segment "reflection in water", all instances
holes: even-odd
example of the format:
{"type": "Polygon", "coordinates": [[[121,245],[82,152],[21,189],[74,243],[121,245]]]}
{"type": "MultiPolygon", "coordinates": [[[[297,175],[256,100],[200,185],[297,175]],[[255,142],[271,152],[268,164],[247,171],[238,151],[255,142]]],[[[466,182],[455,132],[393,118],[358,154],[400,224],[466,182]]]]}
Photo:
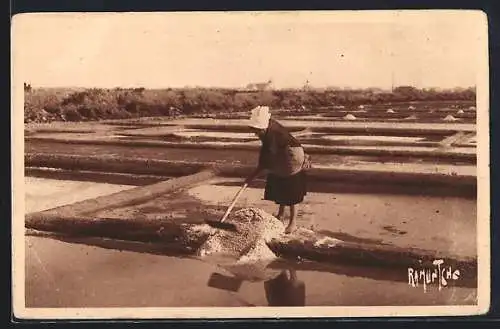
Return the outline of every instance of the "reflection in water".
{"type": "MultiPolygon", "coordinates": [[[[270,279],[265,280],[263,284],[266,298],[269,306],[305,306],[305,283],[298,279],[296,270],[292,269],[286,269],[275,275],[270,279]]],[[[238,292],[244,280],[240,277],[236,276],[229,276],[218,273],[212,273],[208,281],[208,286],[233,292],[238,292]]]]}
{"type": "Polygon", "coordinates": [[[230,291],[235,292],[239,291],[240,288],[243,282],[243,280],[239,278],[230,276],[227,276],[220,273],[212,273],[208,282],[208,286],[211,287],[230,291]]]}
{"type": "Polygon", "coordinates": [[[407,268],[397,267],[393,268],[387,267],[360,266],[337,264],[332,264],[304,261],[295,263],[287,260],[278,259],[270,262],[259,264],[231,264],[228,259],[226,264],[219,264],[219,268],[223,269],[227,275],[213,274],[209,281],[209,286],[234,293],[233,296],[254,296],[262,294],[254,290],[263,288],[265,299],[260,299],[256,304],[274,307],[306,306],[306,283],[309,296],[307,302],[313,305],[331,306],[364,305],[388,305],[392,303],[401,303],[405,305],[414,305],[418,302],[426,305],[451,304],[463,303],[470,304],[476,296],[474,290],[477,286],[477,281],[468,278],[467,271],[463,271],[465,276],[458,281],[454,281],[449,290],[440,292],[436,290],[428,294],[412,288],[408,286],[407,268]],[[245,282],[253,284],[252,288],[240,291],[245,282]],[[362,300],[358,300],[355,296],[366,292],[371,291],[362,300]],[[327,286],[322,286],[318,281],[319,277],[323,280],[329,280],[327,286]],[[383,288],[372,288],[375,282],[383,288]],[[392,291],[388,295],[385,291],[392,291]]]}
{"type": "Polygon", "coordinates": [[[407,268],[371,267],[303,261],[297,262],[281,259],[263,261],[259,263],[238,263],[234,257],[215,255],[200,259],[189,254],[177,255],[161,244],[146,244],[97,238],[63,237],[41,232],[31,232],[27,231],[27,251],[33,252],[40,243],[46,253],[41,255],[43,263],[39,263],[33,254],[28,253],[26,258],[28,287],[26,300],[34,307],[52,305],[64,307],[77,304],[84,307],[92,305],[107,306],[127,305],[134,307],[138,305],[152,307],[192,306],[201,307],[220,305],[225,306],[305,306],[307,301],[308,306],[374,306],[473,305],[477,305],[477,281],[467,278],[478,272],[464,268],[459,281],[451,281],[448,287],[439,291],[435,284],[426,293],[422,287],[409,286],[407,268]],[[61,265],[58,257],[50,257],[52,245],[56,247],[55,251],[58,255],[67,249],[68,253],[65,260],[80,266],[70,269],[61,265]],[[63,279],[51,282],[45,274],[45,265],[49,268],[51,273],[63,279]],[[123,282],[126,289],[116,290],[104,282],[123,282]],[[85,276],[89,264],[97,264],[95,276],[85,276]],[[170,257],[142,257],[139,253],[161,255],[170,257]],[[123,253],[107,252],[101,248],[128,251],[123,253]],[[66,242],[65,244],[50,242],[48,238],[66,242]],[[96,293],[82,295],[82,291],[91,291],[96,293]],[[163,275],[149,275],[158,271],[163,275]],[[82,245],[94,246],[98,248],[87,248],[82,245]],[[52,288],[55,283],[60,291],[52,288]]]}
{"type": "Polygon", "coordinates": [[[266,296],[269,306],[305,306],[305,282],[298,280],[296,272],[293,268],[288,270],[284,270],[276,277],[270,280],[264,282],[264,287],[266,296]]]}

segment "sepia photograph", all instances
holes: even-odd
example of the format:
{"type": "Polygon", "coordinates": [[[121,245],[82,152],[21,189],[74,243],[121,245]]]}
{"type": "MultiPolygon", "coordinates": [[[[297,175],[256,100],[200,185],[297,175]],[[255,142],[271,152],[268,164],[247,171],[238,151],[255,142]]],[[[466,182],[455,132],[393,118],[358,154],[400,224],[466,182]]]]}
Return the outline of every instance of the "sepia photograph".
{"type": "Polygon", "coordinates": [[[488,26],[484,12],[461,10],[74,13],[35,13],[15,15],[12,20],[12,173],[13,191],[12,244],[14,316],[23,319],[265,318],[478,315],[488,311],[490,300],[489,115],[488,26]]]}

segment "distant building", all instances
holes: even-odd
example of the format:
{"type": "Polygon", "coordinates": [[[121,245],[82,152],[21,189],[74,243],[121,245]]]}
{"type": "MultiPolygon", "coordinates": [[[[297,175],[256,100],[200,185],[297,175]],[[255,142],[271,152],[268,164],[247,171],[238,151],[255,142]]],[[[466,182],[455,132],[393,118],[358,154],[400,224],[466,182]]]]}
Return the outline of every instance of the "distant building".
{"type": "Polygon", "coordinates": [[[32,89],[31,84],[24,83],[24,91],[26,92],[30,92],[32,89]]]}
{"type": "Polygon", "coordinates": [[[302,88],[304,90],[311,90],[312,88],[308,79],[304,84],[302,88]]]}
{"type": "Polygon", "coordinates": [[[373,87],[374,88],[367,88],[366,91],[373,94],[382,94],[387,92],[389,92],[381,88],[377,88],[373,87]]]}
{"type": "Polygon", "coordinates": [[[246,86],[246,90],[251,91],[262,91],[272,89],[272,80],[268,80],[267,82],[261,83],[251,83],[246,86]]]}

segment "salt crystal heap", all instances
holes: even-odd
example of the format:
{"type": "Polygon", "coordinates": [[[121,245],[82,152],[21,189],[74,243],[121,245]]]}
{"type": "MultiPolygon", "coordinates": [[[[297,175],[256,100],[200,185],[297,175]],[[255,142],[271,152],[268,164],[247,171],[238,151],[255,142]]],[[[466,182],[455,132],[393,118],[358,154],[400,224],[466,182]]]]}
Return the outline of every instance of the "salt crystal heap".
{"type": "Polygon", "coordinates": [[[457,121],[460,119],[457,119],[451,115],[447,115],[446,117],[441,120],[446,121],[457,121]]]}
{"type": "Polygon", "coordinates": [[[271,259],[276,257],[273,252],[269,249],[266,243],[274,238],[281,236],[284,232],[285,228],[282,222],[273,216],[258,208],[245,208],[236,212],[228,218],[227,222],[233,224],[238,228],[237,232],[219,229],[214,231],[208,238],[198,251],[199,255],[203,256],[214,253],[232,254],[239,257],[239,262],[250,262],[267,259],[271,259]]]}
{"type": "Polygon", "coordinates": [[[346,115],[342,118],[345,120],[349,120],[349,121],[358,119],[353,115],[349,113],[349,114],[346,115]]]}

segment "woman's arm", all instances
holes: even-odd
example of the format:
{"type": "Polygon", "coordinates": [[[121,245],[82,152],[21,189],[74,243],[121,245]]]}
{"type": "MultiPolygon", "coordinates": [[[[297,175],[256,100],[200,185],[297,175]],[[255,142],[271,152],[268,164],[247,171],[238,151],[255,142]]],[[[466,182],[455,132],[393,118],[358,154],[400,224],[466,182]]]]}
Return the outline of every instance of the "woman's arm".
{"type": "Polygon", "coordinates": [[[251,174],[246,178],[245,182],[246,184],[250,184],[255,178],[264,173],[269,166],[270,160],[269,148],[269,144],[265,142],[263,142],[263,144],[260,150],[259,154],[259,158],[257,168],[255,168],[251,174]]]}
{"type": "Polygon", "coordinates": [[[253,180],[265,171],[265,169],[260,166],[259,166],[246,178],[245,182],[246,184],[250,184],[253,180]]]}

